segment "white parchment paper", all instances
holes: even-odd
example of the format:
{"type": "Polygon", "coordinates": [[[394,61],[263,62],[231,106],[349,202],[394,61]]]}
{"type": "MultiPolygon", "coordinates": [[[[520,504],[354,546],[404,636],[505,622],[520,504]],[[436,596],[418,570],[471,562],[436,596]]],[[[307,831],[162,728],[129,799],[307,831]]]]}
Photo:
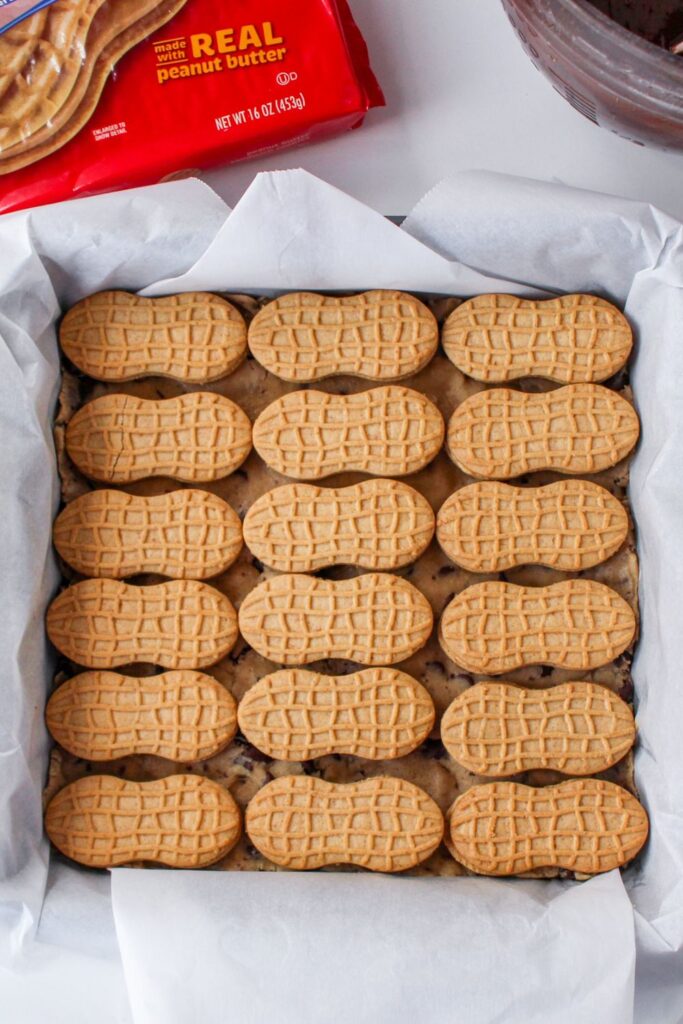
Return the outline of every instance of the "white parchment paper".
{"type": "Polygon", "coordinates": [[[303,171],[260,175],[232,213],[198,182],[182,182],[0,219],[0,527],[2,531],[0,741],[0,1005],[10,1006],[11,1023],[58,1022],[300,1024],[444,1022],[451,1024],[583,1024],[674,1024],[683,1018],[683,693],[681,689],[683,564],[683,228],[647,205],[493,174],[462,174],[428,193],[401,228],[303,171]],[[50,670],[41,617],[55,581],[48,530],[58,494],[49,427],[58,376],[54,324],[59,308],[100,287],[145,288],[148,295],[192,288],[263,292],[302,288],[331,290],[394,287],[437,293],[593,291],[622,304],[638,334],[633,380],[644,435],[632,468],[631,498],[638,526],[643,630],[635,666],[640,741],[636,761],[638,785],[652,817],[652,837],[639,867],[579,884],[469,879],[407,879],[357,875],[271,875],[117,870],[108,876],[49,863],[40,834],[40,796],[48,750],[41,717],[50,670]]]}

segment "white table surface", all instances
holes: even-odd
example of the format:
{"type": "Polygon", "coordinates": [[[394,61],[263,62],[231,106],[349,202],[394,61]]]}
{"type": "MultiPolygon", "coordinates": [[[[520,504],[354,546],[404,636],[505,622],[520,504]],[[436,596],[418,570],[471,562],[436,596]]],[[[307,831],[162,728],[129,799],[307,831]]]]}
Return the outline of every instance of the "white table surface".
{"type": "Polygon", "coordinates": [[[206,172],[203,177],[232,206],[258,170],[302,166],[388,215],[406,213],[429,188],[444,177],[461,169],[493,169],[648,200],[683,220],[683,155],[641,148],[589,123],[561,97],[527,59],[498,0],[351,0],[352,9],[368,43],[373,67],[386,94],[387,108],[371,112],[360,130],[317,144],[286,151],[268,158],[206,172]]]}

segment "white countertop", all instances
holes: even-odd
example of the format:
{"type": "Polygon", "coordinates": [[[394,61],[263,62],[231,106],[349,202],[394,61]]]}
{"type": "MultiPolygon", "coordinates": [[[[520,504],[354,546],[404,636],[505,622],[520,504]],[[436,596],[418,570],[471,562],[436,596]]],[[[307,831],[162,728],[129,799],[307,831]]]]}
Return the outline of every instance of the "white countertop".
{"type": "Polygon", "coordinates": [[[462,169],[493,169],[648,200],[683,220],[683,155],[640,148],[588,122],[561,97],[527,59],[498,0],[351,0],[352,9],[368,44],[373,66],[387,97],[387,108],[370,112],[363,128],[329,141],[285,151],[268,158],[207,172],[202,176],[232,206],[258,170],[302,166],[387,214],[407,213],[417,199],[442,178],[462,169]]]}

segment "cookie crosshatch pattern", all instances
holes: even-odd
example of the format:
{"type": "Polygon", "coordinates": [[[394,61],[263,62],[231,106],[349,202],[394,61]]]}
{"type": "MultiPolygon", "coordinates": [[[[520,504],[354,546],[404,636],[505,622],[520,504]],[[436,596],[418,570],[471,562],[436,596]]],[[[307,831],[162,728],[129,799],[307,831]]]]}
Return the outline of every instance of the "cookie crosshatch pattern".
{"type": "Polygon", "coordinates": [[[475,684],[454,700],[441,719],[441,739],[453,758],[473,773],[489,777],[516,775],[531,769],[552,769],[570,775],[593,775],[605,770],[625,756],[635,742],[635,725],[632,712],[626,703],[606,687],[578,681],[539,691],[503,683],[485,682],[475,684]]]}
{"type": "Polygon", "coordinates": [[[570,479],[539,487],[515,487],[501,482],[487,481],[460,488],[442,506],[438,513],[437,538],[444,552],[455,562],[464,568],[479,573],[495,573],[526,564],[539,564],[569,572],[593,567],[605,561],[620,549],[628,534],[629,527],[628,514],[623,504],[606,489],[586,480],[570,479]]]}
{"type": "Polygon", "coordinates": [[[239,613],[240,632],[245,640],[269,661],[284,664],[308,664],[325,659],[343,659],[365,665],[393,664],[404,661],[423,647],[433,628],[433,614],[427,599],[408,581],[389,574],[370,573],[346,580],[322,580],[303,574],[283,574],[258,586],[243,600],[239,613]]]}
{"type": "Polygon", "coordinates": [[[194,392],[166,400],[144,400],[124,394],[109,394],[86,404],[70,421],[66,434],[66,448],[71,459],[83,474],[95,481],[116,484],[126,484],[158,475],[189,483],[211,482],[231,473],[240,466],[251,450],[251,423],[238,404],[211,392],[194,392]]]}
{"type": "Polygon", "coordinates": [[[461,303],[444,324],[442,339],[444,350],[453,363],[465,374],[484,383],[500,383],[531,376],[544,378],[560,383],[599,382],[607,379],[623,367],[630,353],[633,341],[631,328],[621,312],[603,299],[587,295],[573,294],[547,300],[528,300],[509,295],[482,295],[461,303]]]}
{"type": "Polygon", "coordinates": [[[391,381],[403,379],[417,372],[430,361],[437,348],[439,336],[438,324],[432,312],[416,298],[404,293],[378,290],[341,298],[305,293],[285,295],[268,304],[252,320],[249,331],[249,347],[255,358],[268,370],[283,380],[300,383],[322,380],[334,375],[347,374],[377,381],[391,381]]]}
{"type": "Polygon", "coordinates": [[[82,580],[62,591],[50,606],[47,616],[48,635],[58,651],[71,660],[86,667],[107,669],[140,662],[172,669],[207,667],[218,662],[232,650],[237,638],[237,616],[229,599],[214,587],[192,580],[174,581],[143,587],[107,579],[82,580]]]}
{"type": "Polygon", "coordinates": [[[370,760],[392,760],[412,752],[426,739],[434,726],[435,716],[434,706],[428,691],[407,674],[391,668],[375,668],[340,676],[334,676],[297,669],[276,672],[258,681],[241,700],[239,708],[239,725],[243,735],[259,750],[272,758],[287,761],[306,761],[330,754],[348,754],[370,760]]]}
{"type": "Polygon", "coordinates": [[[272,781],[260,791],[247,808],[246,829],[255,846],[270,860],[284,868],[306,870],[345,863],[375,871],[392,872],[413,868],[431,855],[442,840],[444,826],[443,815],[434,801],[418,787],[398,778],[379,778],[337,785],[313,777],[288,776],[272,781]]]}
{"type": "Polygon", "coordinates": [[[87,492],[65,507],[58,517],[53,532],[53,540],[58,553],[75,571],[87,576],[120,579],[143,572],[157,574],[174,579],[201,579],[213,577],[228,569],[238,556],[242,546],[242,524],[234,510],[216,495],[197,489],[180,490],[160,495],[142,497],[110,489],[87,492]]]}
{"type": "Polygon", "coordinates": [[[178,774],[163,779],[141,783],[128,781],[108,775],[96,775],[82,778],[62,789],[49,805],[46,814],[46,829],[54,845],[68,856],[88,866],[104,867],[141,861],[181,868],[203,867],[215,863],[233,847],[241,832],[242,824],[238,807],[227,789],[207,779],[187,774],[178,774]]]}
{"type": "Polygon", "coordinates": [[[639,422],[632,405],[615,392],[600,385],[569,385],[544,394],[526,394],[507,388],[485,390],[467,400],[455,410],[448,424],[447,445],[451,457],[465,473],[482,478],[507,479],[537,471],[550,470],[573,475],[594,474],[617,464],[631,453],[639,437],[639,422]]]}
{"type": "Polygon", "coordinates": [[[346,488],[319,487],[303,484],[285,485],[273,489],[256,501],[247,512],[244,522],[245,541],[253,555],[270,568],[283,572],[310,572],[337,565],[350,565],[372,570],[392,570],[411,564],[424,552],[433,537],[435,520],[431,505],[417,490],[402,482],[385,479],[370,479],[346,488]]]}
{"type": "Polygon", "coordinates": [[[356,394],[336,395],[320,391],[297,391],[277,400],[260,415],[254,425],[253,438],[255,449],[270,468],[284,476],[299,480],[317,480],[342,472],[357,471],[382,477],[403,476],[419,471],[432,461],[441,449],[445,429],[443,419],[435,405],[420,392],[399,386],[387,386],[356,394]]]}
{"type": "Polygon", "coordinates": [[[228,690],[207,674],[191,670],[178,670],[140,678],[107,671],[83,672],[69,680],[53,692],[46,709],[46,721],[51,735],[64,748],[76,756],[90,761],[109,761],[137,754],[151,754],[176,762],[186,762],[211,757],[234,737],[237,727],[237,709],[235,700],[228,690]]]}
{"type": "Polygon", "coordinates": [[[439,634],[443,649],[454,661],[473,673],[497,675],[530,665],[540,664],[578,670],[588,670],[610,663],[629,646],[635,635],[636,624],[633,610],[613,589],[589,580],[570,580],[541,588],[527,588],[504,582],[492,581],[471,586],[458,594],[445,609],[440,621],[439,634]]]}
{"type": "Polygon", "coordinates": [[[247,339],[245,320],[234,306],[217,296],[195,292],[150,299],[120,291],[107,291],[84,299],[65,314],[60,327],[60,345],[65,355],[82,372],[98,380],[113,382],[123,382],[146,376],[163,376],[187,383],[203,384],[220,379],[233,371],[246,357],[247,339]]]}
{"type": "MultiPolygon", "coordinates": [[[[389,776],[418,786],[446,815],[456,799],[487,779],[458,763],[441,742],[439,723],[454,699],[488,677],[465,669],[442,651],[434,628],[422,647],[391,671],[407,674],[427,691],[435,709],[435,726],[413,751],[372,760],[357,753],[317,753],[312,759],[284,760],[265,752],[241,730],[218,753],[182,764],[182,770],[228,787],[242,812],[267,783],[286,777],[320,779],[340,786],[389,776]]],[[[317,532],[306,534],[301,509],[321,507],[307,491],[333,495],[341,502],[358,487],[359,497],[381,483],[412,490],[436,513],[453,494],[476,482],[450,459],[443,445],[400,481],[370,479],[375,469],[341,469],[338,461],[321,485],[295,482],[251,450],[242,465],[225,477],[200,484],[202,489],[226,501],[249,527],[249,510],[259,508],[259,527],[271,543],[270,492],[304,489],[303,506],[290,495],[291,523],[275,541],[279,556],[313,558],[312,566],[293,565],[287,572],[314,572],[321,583],[361,579],[380,566],[342,564],[343,552],[362,537],[362,558],[372,542],[372,520],[347,521],[341,504],[330,517],[334,523],[322,546],[317,532]],[[317,565],[335,553],[335,564],[317,565]]],[[[158,377],[116,385],[100,383],[68,371],[64,374],[56,432],[64,501],[67,507],[84,493],[103,493],[100,485],[83,477],[67,456],[64,438],[67,423],[86,402],[116,393],[151,402],[205,391],[231,399],[255,423],[260,415],[288,397],[297,406],[304,396],[323,393],[325,409],[333,402],[348,408],[348,398],[369,410],[373,392],[393,390],[347,376],[331,377],[309,391],[280,380],[249,357],[231,375],[201,388],[158,377]]],[[[590,476],[588,485],[609,492],[603,507],[615,508],[614,531],[606,529],[607,560],[567,571],[533,563],[485,571],[484,580],[496,579],[523,587],[547,587],[568,579],[597,581],[616,593],[637,614],[637,566],[632,523],[615,509],[624,507],[628,477],[627,458],[590,476]],[[627,530],[623,543],[617,543],[617,528],[627,530]]],[[[458,594],[482,580],[482,573],[463,567],[432,539],[411,561],[389,571],[386,578],[406,581],[428,600],[435,622],[458,594]]],[[[582,670],[534,663],[506,673],[503,682],[539,692],[573,681],[597,684],[629,702],[632,696],[630,646],[608,663],[582,670]]],[[[130,781],[161,779],[180,769],[178,763],[148,753],[118,758],[106,763],[83,761],[60,746],[53,752],[47,796],[90,772],[107,772],[130,781]]],[[[431,361],[396,390],[414,392],[422,403],[431,403],[446,423],[463,401],[483,391],[485,386],[465,376],[439,350],[431,361]]],[[[205,670],[240,701],[266,677],[278,674],[278,666],[239,636],[231,653],[205,670]]],[[[265,550],[253,550],[247,543],[229,568],[210,580],[239,609],[257,587],[279,579],[285,568],[269,565],[265,550]]],[[[277,870],[245,833],[215,866],[231,870],[277,870]]],[[[279,672],[343,677],[347,686],[362,672],[360,665],[337,656],[279,672]]],[[[466,871],[442,843],[408,872],[413,874],[458,875],[466,871]]],[[[148,498],[196,488],[159,476],[125,484],[122,493],[148,498]]],[[[515,780],[535,787],[567,779],[557,768],[528,768],[515,775],[515,780]]],[[[631,752],[598,774],[633,792],[631,752]]],[[[568,481],[560,472],[538,471],[513,479],[514,487],[539,488],[568,481]]],[[[538,378],[512,384],[514,394],[542,396],[557,386],[538,378]]],[[[227,299],[250,319],[268,300],[229,295],[227,299]]],[[[607,522],[584,510],[577,547],[607,522]]],[[[459,302],[451,299],[427,303],[441,325],[459,302]]],[[[606,383],[612,394],[631,399],[625,370],[606,383]]],[[[62,660],[56,681],[74,676],[84,666],[62,660]]],[[[148,666],[124,667],[127,675],[147,678],[159,671],[148,666]]],[[[573,869],[553,866],[533,868],[535,876],[557,876],[573,869]]],[[[144,570],[134,578],[137,585],[158,584],[162,578],[144,570]]],[[[382,559],[386,556],[389,528],[379,514],[383,534],[382,559]]],[[[327,467],[340,457],[331,440],[327,467]]],[[[63,572],[70,583],[80,577],[66,564],[63,572]]],[[[416,531],[416,548],[424,543],[424,532],[416,531]]],[[[545,518],[539,521],[540,538],[547,527],[545,518]]],[[[322,870],[355,870],[352,865],[322,870]]],[[[299,712],[299,692],[293,710],[299,712]]]]}
{"type": "Polygon", "coordinates": [[[576,779],[536,789],[510,782],[493,783],[473,787],[455,802],[449,816],[449,839],[455,856],[474,872],[495,875],[521,874],[549,864],[585,875],[611,870],[624,865],[640,850],[648,834],[648,819],[644,810],[632,794],[608,781],[593,779],[576,779]]]}

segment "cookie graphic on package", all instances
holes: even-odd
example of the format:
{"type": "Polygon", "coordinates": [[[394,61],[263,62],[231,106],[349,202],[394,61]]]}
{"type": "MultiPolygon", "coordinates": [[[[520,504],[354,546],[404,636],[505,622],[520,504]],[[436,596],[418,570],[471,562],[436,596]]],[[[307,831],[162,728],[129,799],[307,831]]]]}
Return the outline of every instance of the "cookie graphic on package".
{"type": "Polygon", "coordinates": [[[152,586],[136,586],[108,579],[89,579],[68,587],[51,603],[47,615],[47,629],[50,640],[59,651],[77,664],[88,668],[107,669],[138,662],[151,663],[169,669],[200,668],[213,665],[230,652],[237,638],[237,616],[231,603],[221,592],[204,583],[188,580],[173,581],[152,586]]]}
{"type": "Polygon", "coordinates": [[[371,573],[345,580],[325,580],[301,574],[285,574],[263,582],[247,595],[239,609],[239,629],[246,642],[265,658],[284,665],[306,664],[327,658],[342,658],[368,665],[389,665],[405,660],[424,646],[432,630],[433,616],[429,602],[414,586],[402,578],[382,573],[371,573]]]}
{"type": "Polygon", "coordinates": [[[11,173],[57,151],[81,130],[95,111],[112,68],[134,46],[148,37],[181,10],[187,0],[168,0],[162,4],[155,0],[118,0],[114,8],[103,0],[61,0],[28,17],[0,37],[0,99],[3,115],[0,137],[0,175],[11,173]]]}
{"type": "Polygon", "coordinates": [[[553,786],[534,788],[510,782],[496,782],[472,787],[456,799],[448,815],[446,842],[455,859],[470,871],[487,875],[515,875],[546,867],[556,867],[588,876],[621,867],[636,856],[646,841],[649,828],[647,814],[636,798],[617,784],[597,779],[572,779],[553,786]]]}
{"type": "Polygon", "coordinates": [[[382,776],[348,784],[332,784],[316,777],[291,775],[275,779],[258,792],[248,805],[245,818],[245,826],[252,844],[269,860],[289,870],[310,870],[333,864],[351,864],[374,871],[397,872],[417,866],[435,851],[443,836],[443,816],[437,804],[420,788],[401,779],[382,776]]]}
{"type": "Polygon", "coordinates": [[[209,482],[227,476],[240,466],[251,450],[251,424],[244,412],[228,398],[209,392],[194,392],[169,399],[147,400],[124,394],[108,394],[87,403],[69,421],[66,431],[66,451],[76,467],[88,478],[107,483],[124,484],[150,477],[167,477],[189,483],[209,482]]]}
{"type": "Polygon", "coordinates": [[[124,291],[105,291],[85,298],[65,314],[60,327],[60,344],[64,353],[78,369],[94,379],[109,382],[124,382],[147,376],[162,376],[190,384],[205,384],[229,375],[246,358],[247,334],[244,318],[232,304],[218,296],[201,292],[192,292],[147,299],[124,291]]]}
{"type": "Polygon", "coordinates": [[[576,670],[589,670],[607,664],[628,648],[634,639],[636,622],[632,608],[615,590],[592,580],[573,579],[543,587],[527,587],[496,581],[480,583],[466,588],[453,598],[442,614],[439,630],[439,641],[446,654],[459,666],[472,673],[498,675],[528,665],[545,664],[576,670]]]}
{"type": "Polygon", "coordinates": [[[545,690],[528,689],[504,683],[484,682],[473,685],[451,703],[441,719],[441,740],[453,759],[474,774],[498,777],[536,769],[550,769],[572,775],[589,775],[604,771],[626,755],[635,741],[635,725],[633,715],[627,704],[605,686],[579,681],[561,684],[545,690]]]}
{"type": "Polygon", "coordinates": [[[102,489],[85,493],[68,504],[56,519],[53,532],[54,544],[62,558],[77,571],[87,576],[119,579],[139,573],[154,573],[176,579],[205,579],[222,573],[236,560],[242,547],[242,526],[239,517],[225,501],[209,492],[195,489],[185,489],[154,496],[135,496],[122,491],[102,489]]]}
{"type": "Polygon", "coordinates": [[[132,677],[106,671],[85,672],[67,681],[52,694],[46,707],[46,722],[51,735],[65,749],[86,761],[107,761],[138,754],[153,755],[177,762],[187,762],[212,757],[234,737],[237,726],[237,706],[232,694],[211,677],[201,672],[182,670],[167,672],[150,677],[132,677]]]}
{"type": "Polygon", "coordinates": [[[424,468],[436,455],[442,446],[444,434],[443,418],[434,404],[422,394],[401,386],[388,386],[348,395],[336,395],[314,390],[292,392],[269,405],[255,421],[253,435],[254,447],[270,468],[286,476],[301,480],[316,480],[342,471],[357,471],[379,476],[403,476],[424,468]]]}
{"type": "Polygon", "coordinates": [[[588,480],[561,480],[541,487],[516,487],[500,482],[481,482],[460,488],[442,505],[437,518],[437,540],[450,559],[471,572],[494,573],[525,564],[541,564],[564,571],[578,571],[590,568],[608,559],[623,545],[628,533],[629,523],[627,511],[620,501],[604,488],[588,480]]]}
{"type": "Polygon", "coordinates": [[[413,296],[398,291],[376,290],[339,298],[304,292],[283,295],[268,304],[256,314],[249,327],[249,348],[258,362],[280,379],[298,383],[319,381],[333,375],[347,374],[377,381],[396,381],[416,373],[429,362],[437,349],[439,332],[436,318],[426,306],[413,296]]]}
{"type": "Polygon", "coordinates": [[[434,514],[429,502],[418,492],[403,482],[385,479],[372,479],[344,488],[324,488],[307,484],[290,484],[275,488],[262,496],[251,506],[244,520],[244,537],[249,550],[264,564],[282,572],[310,572],[330,566],[347,564],[374,570],[396,569],[414,562],[428,546],[434,533],[434,514]]]}
{"type": "Polygon", "coordinates": [[[614,306],[605,300],[591,295],[571,294],[548,300],[528,300],[503,293],[478,296],[460,304],[448,317],[441,332],[445,355],[465,374],[483,383],[503,383],[523,377],[541,377],[565,384],[604,381],[623,367],[629,356],[633,342],[632,331],[624,315],[614,306]]]}
{"type": "Polygon", "coordinates": [[[263,677],[244,695],[239,706],[239,727],[246,740],[270,758],[288,761],[304,761],[330,754],[344,754],[374,760],[384,760],[401,757],[416,749],[428,736],[434,724],[435,712],[433,702],[427,690],[409,675],[391,668],[375,668],[340,676],[331,676],[300,669],[282,670],[263,677]]]}
{"type": "Polygon", "coordinates": [[[447,449],[452,460],[464,472],[475,477],[505,479],[540,470],[554,470],[571,475],[592,474],[615,465],[631,452],[639,437],[639,421],[633,406],[617,393],[596,384],[574,384],[541,394],[521,392],[505,388],[485,390],[474,394],[457,407],[448,424],[447,449]]]}
{"type": "Polygon", "coordinates": [[[178,868],[200,868],[213,864],[227,854],[237,841],[242,831],[240,812],[229,790],[207,778],[189,774],[181,774],[147,782],[135,782],[108,775],[92,775],[81,778],[62,789],[50,802],[45,813],[45,828],[52,843],[66,856],[86,866],[104,868],[142,861],[178,868]]]}

